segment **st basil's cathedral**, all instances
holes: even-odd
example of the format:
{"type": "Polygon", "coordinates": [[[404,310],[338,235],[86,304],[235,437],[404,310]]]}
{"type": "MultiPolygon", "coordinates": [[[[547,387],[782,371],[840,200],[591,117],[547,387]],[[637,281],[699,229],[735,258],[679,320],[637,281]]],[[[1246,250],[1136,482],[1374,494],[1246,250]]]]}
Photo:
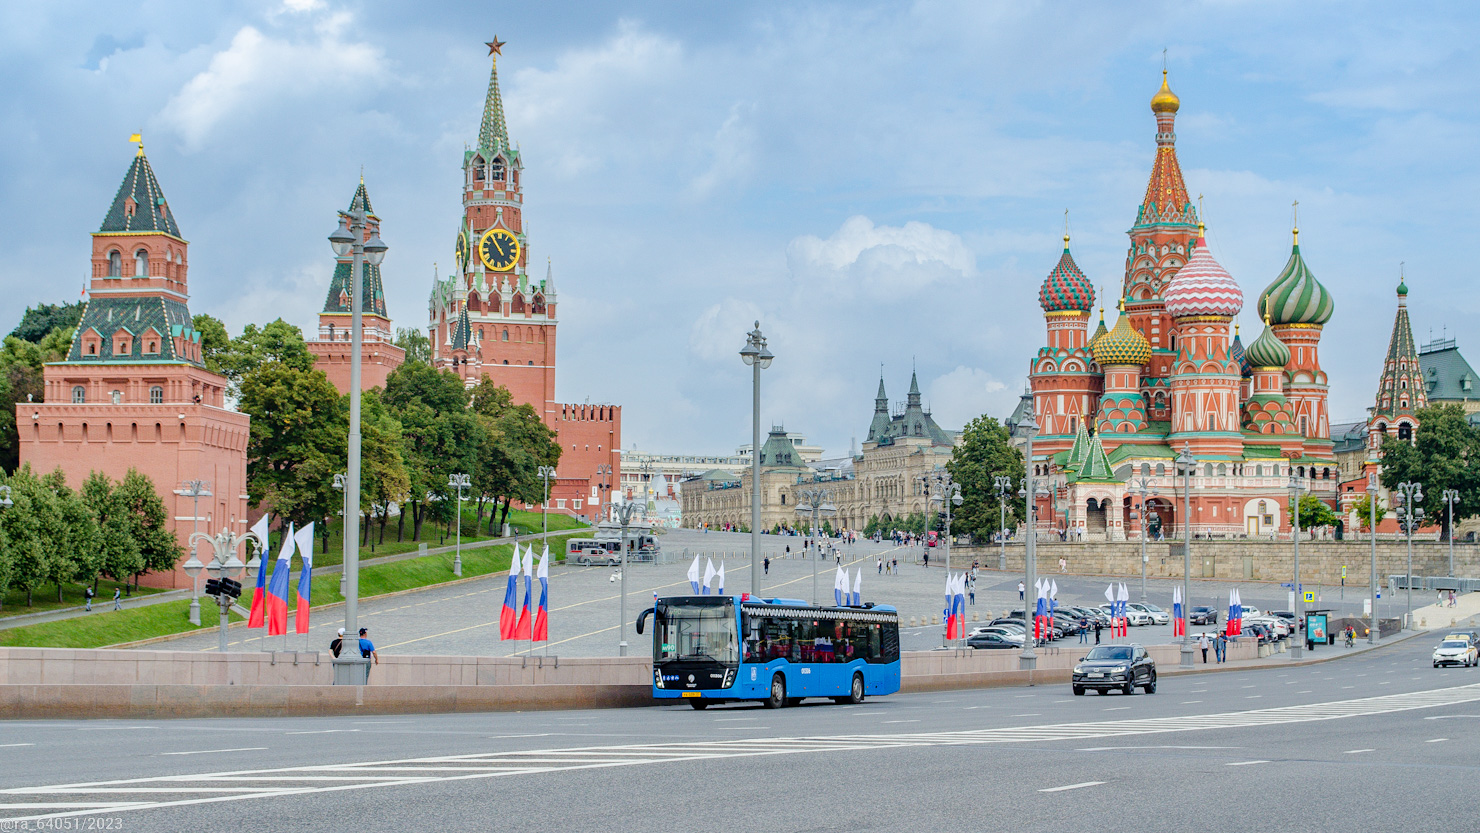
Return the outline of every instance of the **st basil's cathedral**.
{"type": "Polygon", "coordinates": [[[1334,505],[1339,481],[1327,410],[1327,378],[1318,361],[1322,330],[1334,312],[1333,298],[1304,262],[1296,228],[1289,261],[1258,297],[1255,310],[1263,331],[1245,348],[1234,321],[1246,301],[1239,283],[1210,253],[1196,207],[1189,198],[1176,153],[1175,119],[1180,105],[1163,72],[1163,84],[1152,99],[1156,149],[1148,186],[1132,227],[1116,324],[1107,330],[1103,317],[1093,335],[1088,328],[1096,299],[1091,280],[1075,265],[1066,233],[1062,255],[1041,286],[1039,298],[1046,322],[1047,340],[1031,360],[1029,394],[1040,428],[1032,464],[1049,493],[1038,498],[1038,529],[1078,539],[1119,541],[1145,534],[1181,537],[1189,520],[1197,536],[1267,536],[1288,530],[1289,477],[1301,477],[1312,494],[1334,505]],[[1190,517],[1184,518],[1184,482],[1175,459],[1184,452],[1195,460],[1190,517]],[[1147,512],[1132,511],[1144,491],[1147,512]]]}

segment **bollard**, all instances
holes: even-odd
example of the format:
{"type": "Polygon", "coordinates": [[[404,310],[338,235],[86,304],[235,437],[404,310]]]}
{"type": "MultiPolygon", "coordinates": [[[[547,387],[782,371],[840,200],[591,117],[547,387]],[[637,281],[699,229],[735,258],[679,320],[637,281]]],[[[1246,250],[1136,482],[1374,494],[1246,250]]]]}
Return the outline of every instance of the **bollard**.
{"type": "Polygon", "coordinates": [[[980,621],[979,615],[977,612],[973,612],[972,617],[972,621],[975,622],[980,621]]]}
{"type": "Polygon", "coordinates": [[[939,624],[937,615],[932,614],[930,618],[930,625],[937,625],[939,624]]]}
{"type": "Polygon", "coordinates": [[[916,627],[916,621],[915,617],[911,616],[909,620],[909,627],[916,627]]]}

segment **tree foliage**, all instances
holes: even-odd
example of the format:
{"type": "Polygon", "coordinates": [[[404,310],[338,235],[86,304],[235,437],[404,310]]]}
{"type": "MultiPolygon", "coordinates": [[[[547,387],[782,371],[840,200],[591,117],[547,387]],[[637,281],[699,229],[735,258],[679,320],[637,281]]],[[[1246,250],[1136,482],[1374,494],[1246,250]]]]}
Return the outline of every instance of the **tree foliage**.
{"type": "Polygon", "coordinates": [[[1009,444],[1009,431],[993,417],[982,415],[971,421],[964,430],[946,467],[961,489],[963,504],[954,510],[952,532],[958,534],[969,534],[977,540],[987,540],[1003,527],[995,479],[998,475],[1010,478],[1006,507],[1006,530],[1015,529],[1025,516],[1023,502],[1016,497],[1024,476],[1024,465],[1021,453],[1009,444]]]}
{"type": "Polygon", "coordinates": [[[259,368],[276,364],[295,370],[308,371],[313,369],[315,358],[308,350],[301,329],[278,319],[260,328],[253,324],[248,324],[241,335],[213,353],[215,370],[228,378],[228,387],[233,395],[239,395],[245,379],[259,368]]]}
{"type": "Polygon", "coordinates": [[[1454,505],[1453,514],[1456,523],[1480,513],[1480,431],[1470,424],[1462,406],[1455,404],[1428,406],[1416,412],[1419,425],[1412,443],[1389,438],[1382,446],[1382,484],[1392,492],[1402,482],[1418,482],[1422,484],[1424,499],[1422,505],[1427,521],[1441,524],[1446,539],[1450,533],[1443,491],[1453,488],[1460,498],[1454,505]]]}
{"type": "Polygon", "coordinates": [[[1313,494],[1307,493],[1302,493],[1299,502],[1299,520],[1301,531],[1309,533],[1312,537],[1317,529],[1322,527],[1333,526],[1337,523],[1338,517],[1329,505],[1313,494]]]}
{"type": "Polygon", "coordinates": [[[18,463],[19,446],[16,422],[16,405],[25,401],[43,402],[43,365],[48,362],[59,361],[67,356],[73,336],[73,326],[54,328],[35,343],[13,336],[7,336],[0,354],[0,466],[7,472],[14,471],[18,463]]]}
{"type": "Polygon", "coordinates": [[[72,303],[52,304],[41,303],[34,307],[27,308],[20,322],[10,335],[21,340],[39,344],[44,337],[56,329],[73,330],[80,321],[86,305],[80,300],[72,303]]]}
{"type": "Polygon", "coordinates": [[[1388,513],[1388,508],[1380,496],[1376,496],[1369,492],[1356,502],[1353,506],[1361,529],[1370,531],[1372,527],[1371,519],[1374,499],[1376,503],[1376,520],[1379,525],[1388,513]]]}
{"type": "Polygon", "coordinates": [[[311,358],[307,368],[300,362],[270,361],[255,366],[241,378],[239,408],[251,416],[248,450],[248,493],[253,504],[267,504],[283,519],[299,526],[333,515],[342,505],[343,497],[333,488],[333,476],[346,467],[347,417],[339,393],[322,372],[311,368],[311,358]]]}
{"type": "Polygon", "coordinates": [[[426,364],[431,364],[431,347],[428,335],[416,328],[397,328],[394,344],[405,351],[405,361],[426,364]]]}
{"type": "Polygon", "coordinates": [[[225,326],[221,321],[206,313],[196,313],[192,319],[193,326],[201,335],[201,356],[208,370],[219,373],[223,372],[219,356],[231,349],[231,339],[225,326]]]}

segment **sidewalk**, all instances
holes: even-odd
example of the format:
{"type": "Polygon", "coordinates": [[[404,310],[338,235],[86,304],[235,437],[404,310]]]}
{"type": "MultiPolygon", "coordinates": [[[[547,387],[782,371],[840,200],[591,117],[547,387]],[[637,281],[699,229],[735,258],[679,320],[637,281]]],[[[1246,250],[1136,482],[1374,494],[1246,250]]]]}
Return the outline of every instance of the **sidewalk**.
{"type": "MultiPolygon", "coordinates": [[[[91,613],[81,606],[28,614],[22,614],[0,618],[0,630],[60,620],[113,612],[111,598],[95,600],[91,613]]],[[[181,589],[162,592],[145,596],[124,597],[120,602],[124,610],[191,598],[192,590],[181,589]]],[[[458,547],[454,544],[428,549],[425,553],[415,550],[404,553],[360,559],[359,563],[361,567],[413,559],[427,556],[453,553],[458,547]]],[[[462,543],[464,551],[512,543],[517,539],[520,543],[552,536],[567,535],[581,530],[561,530],[462,543]]],[[[340,574],[343,570],[342,565],[315,568],[314,575],[340,574]]]]}
{"type": "Polygon", "coordinates": [[[1456,605],[1452,608],[1446,603],[1438,603],[1413,609],[1413,621],[1419,630],[1435,630],[1466,625],[1473,626],[1477,623],[1475,618],[1480,617],[1480,591],[1458,596],[1456,605]]]}

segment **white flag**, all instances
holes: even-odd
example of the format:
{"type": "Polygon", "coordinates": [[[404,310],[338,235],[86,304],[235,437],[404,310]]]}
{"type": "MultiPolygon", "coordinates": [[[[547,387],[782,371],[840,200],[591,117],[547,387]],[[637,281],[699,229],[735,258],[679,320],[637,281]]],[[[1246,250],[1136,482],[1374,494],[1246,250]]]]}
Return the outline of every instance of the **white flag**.
{"type": "Polygon", "coordinates": [[[522,561],[518,544],[516,543],[511,559],[510,570],[510,578],[518,578],[521,574],[521,565],[522,561]]]}
{"type": "Polygon", "coordinates": [[[707,595],[712,582],[717,572],[711,558],[707,559],[702,588],[701,593],[707,595]]]}
{"type": "Polygon", "coordinates": [[[533,578],[534,575],[533,552],[532,544],[527,544],[523,562],[523,567],[524,575],[528,578],[533,578]]]}
{"type": "Polygon", "coordinates": [[[1107,587],[1104,595],[1108,602],[1114,603],[1117,600],[1113,583],[1107,587]]]}
{"type": "Polygon", "coordinates": [[[700,564],[701,556],[696,555],[692,565],[688,570],[687,577],[695,594],[700,594],[700,564]]]}
{"type": "Polygon", "coordinates": [[[1050,598],[1056,599],[1058,591],[1056,580],[1053,579],[1050,592],[1050,598]]]}
{"type": "Polygon", "coordinates": [[[723,559],[719,566],[716,574],[717,588],[717,592],[720,596],[724,594],[724,584],[725,576],[723,559]]]}
{"type": "Polygon", "coordinates": [[[257,536],[259,548],[259,556],[265,556],[268,551],[269,527],[270,515],[264,514],[253,526],[250,531],[257,536]]]}
{"type": "Polygon", "coordinates": [[[854,580],[853,591],[853,601],[855,605],[861,605],[861,587],[862,571],[860,567],[856,572],[854,580]]]}

